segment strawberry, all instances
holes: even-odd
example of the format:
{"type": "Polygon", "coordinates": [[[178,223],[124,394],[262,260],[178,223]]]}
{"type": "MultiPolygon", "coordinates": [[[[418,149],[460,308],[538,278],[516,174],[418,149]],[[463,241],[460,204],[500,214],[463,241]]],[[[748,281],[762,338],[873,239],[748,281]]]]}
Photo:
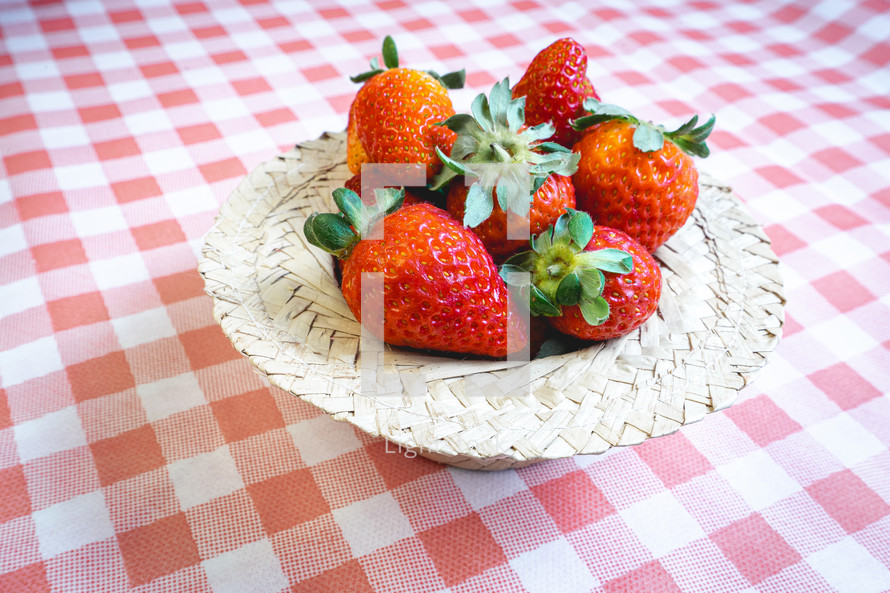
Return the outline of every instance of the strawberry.
{"type": "Polygon", "coordinates": [[[572,150],[580,155],[578,170],[573,176],[578,208],[589,213],[596,223],[622,230],[652,252],[669,239],[686,221],[694,209],[698,194],[698,174],[692,156],[706,157],[710,153],[705,141],[713,128],[715,119],[713,115],[705,124],[695,127],[699,117],[695,116],[674,131],[638,119],[622,108],[587,99],[584,107],[590,114],[575,121],[574,126],[585,133],[572,150]]]}
{"type": "Polygon", "coordinates": [[[657,263],[648,250],[621,231],[601,226],[594,226],[589,216],[583,212],[571,210],[546,231],[533,239],[531,243],[533,250],[514,255],[501,268],[502,276],[508,284],[517,286],[528,298],[532,314],[545,316],[553,327],[563,333],[586,340],[605,340],[626,334],[640,326],[656,311],[661,293],[661,274],[657,263]]]}
{"type": "Polygon", "coordinates": [[[383,326],[371,324],[370,331],[392,345],[495,357],[522,350],[528,345],[528,333],[511,310],[507,289],[488,253],[478,238],[444,211],[424,202],[401,208],[404,190],[386,189],[377,191],[378,205],[363,205],[358,195],[342,187],[333,192],[341,213],[312,214],[305,223],[304,232],[309,242],[345,260],[342,270],[342,291],[347,304],[357,319],[362,320],[362,272],[383,272],[383,326]],[[378,230],[382,222],[383,238],[362,239],[378,230]]]}
{"type": "Polygon", "coordinates": [[[564,38],[556,41],[536,55],[520,80],[513,89],[512,94],[514,98],[526,96],[526,122],[531,125],[547,122],[552,122],[555,127],[553,141],[571,147],[580,135],[571,126],[571,120],[583,114],[582,107],[583,100],[588,97],[599,98],[587,75],[588,58],[583,47],[571,38],[564,38]]]}
{"type": "Polygon", "coordinates": [[[440,151],[440,157],[447,166],[433,184],[434,189],[443,186],[462,173],[466,178],[464,183],[452,183],[447,195],[447,208],[452,215],[474,229],[496,261],[500,261],[526,245],[530,235],[539,233],[558,218],[565,208],[575,206],[574,188],[569,177],[575,170],[578,156],[560,145],[543,141],[553,134],[553,126],[547,122],[530,127],[525,124],[524,112],[525,98],[511,99],[509,81],[506,79],[494,85],[488,98],[484,93],[477,96],[472,105],[472,114],[455,115],[441,124],[458,134],[449,157],[440,151]],[[508,225],[508,212],[516,216],[518,220],[508,225]],[[519,237],[507,232],[509,227],[515,225],[519,237]],[[524,217],[528,220],[524,230],[518,224],[524,217]]]}
{"type": "Polygon", "coordinates": [[[380,67],[376,57],[371,60],[371,70],[350,78],[354,82],[365,82],[350,107],[347,131],[347,163],[351,172],[357,175],[363,163],[421,163],[427,166],[429,176],[434,174],[442,167],[435,153],[435,146],[449,148],[455,137],[447,130],[432,128],[432,124],[453,114],[454,110],[446,89],[462,88],[466,76],[463,70],[440,76],[434,72],[400,67],[396,46],[391,36],[384,38],[382,53],[385,67],[380,67]]]}

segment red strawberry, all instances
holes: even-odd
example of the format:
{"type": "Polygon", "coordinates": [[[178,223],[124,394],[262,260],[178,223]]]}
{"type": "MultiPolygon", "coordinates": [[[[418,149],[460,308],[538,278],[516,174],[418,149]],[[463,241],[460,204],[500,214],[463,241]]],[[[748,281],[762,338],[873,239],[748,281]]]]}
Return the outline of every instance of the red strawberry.
{"type": "Polygon", "coordinates": [[[698,172],[690,155],[705,157],[710,153],[705,141],[713,128],[715,116],[699,127],[694,127],[699,119],[695,116],[676,130],[668,132],[663,127],[641,121],[620,107],[587,100],[584,107],[592,114],[576,120],[575,127],[586,131],[573,150],[580,155],[578,170],[573,176],[578,208],[589,213],[596,224],[612,227],[623,231],[652,251],[659,247],[683,225],[693,211],[698,195],[698,172]]]}
{"type": "Polygon", "coordinates": [[[490,257],[479,239],[444,211],[426,203],[400,208],[403,192],[391,189],[377,191],[379,206],[365,206],[354,192],[340,188],[333,193],[341,214],[312,214],[305,223],[304,232],[309,242],[344,259],[342,289],[345,300],[356,318],[361,320],[362,294],[362,272],[383,272],[383,325],[367,327],[371,332],[393,345],[496,357],[523,350],[529,342],[527,329],[520,327],[518,316],[512,315],[506,287],[490,257]],[[361,239],[376,228],[383,214],[383,239],[361,239]]]}
{"type": "Polygon", "coordinates": [[[385,67],[381,69],[376,58],[371,60],[371,70],[351,78],[352,82],[365,82],[351,105],[347,130],[347,162],[352,174],[360,173],[362,163],[421,163],[427,166],[429,176],[433,176],[441,167],[441,163],[436,156],[434,148],[439,147],[449,150],[455,136],[448,130],[432,125],[455,113],[446,89],[463,87],[465,75],[463,70],[440,76],[434,72],[399,67],[398,53],[391,37],[387,36],[384,40],[382,53],[385,67]]]}
{"type": "Polygon", "coordinates": [[[526,122],[531,125],[547,122],[552,122],[555,127],[553,141],[569,147],[574,143],[580,135],[571,127],[571,120],[583,114],[582,107],[583,100],[588,97],[599,98],[587,75],[588,58],[583,47],[571,38],[564,38],[555,42],[537,54],[512,92],[514,98],[526,96],[526,122]]]}
{"type": "Polygon", "coordinates": [[[560,145],[543,141],[553,134],[553,126],[549,123],[527,126],[524,117],[525,98],[511,99],[508,78],[494,85],[489,98],[484,93],[477,96],[472,105],[473,115],[458,114],[442,123],[458,134],[450,156],[439,154],[447,166],[432,185],[439,188],[461,173],[467,177],[464,183],[452,182],[447,199],[447,208],[452,215],[474,229],[496,261],[500,261],[526,245],[530,235],[542,232],[567,209],[575,206],[574,189],[569,177],[575,170],[577,156],[560,145]],[[508,212],[518,215],[516,223],[529,225],[523,238],[508,237],[508,212]]]}
{"type": "Polygon", "coordinates": [[[587,340],[603,340],[624,335],[640,326],[656,311],[661,293],[661,274],[657,262],[645,248],[622,232],[606,227],[594,226],[586,213],[572,211],[559,219],[555,225],[531,241],[533,250],[515,255],[502,266],[501,273],[508,283],[519,285],[528,295],[532,314],[546,316],[552,326],[563,333],[587,340]]]}

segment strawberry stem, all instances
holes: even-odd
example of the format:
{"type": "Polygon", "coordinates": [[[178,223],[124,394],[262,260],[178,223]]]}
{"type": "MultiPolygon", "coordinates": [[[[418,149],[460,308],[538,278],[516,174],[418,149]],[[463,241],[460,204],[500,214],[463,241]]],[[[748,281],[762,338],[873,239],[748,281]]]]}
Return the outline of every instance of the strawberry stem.
{"type": "Polygon", "coordinates": [[[636,128],[633,137],[633,143],[636,148],[644,152],[653,152],[661,149],[666,138],[687,154],[704,158],[711,153],[705,141],[714,128],[716,117],[712,114],[706,123],[696,128],[699,116],[696,115],[673,131],[668,131],[663,126],[649,122],[644,122],[620,106],[603,103],[593,98],[586,98],[583,103],[583,107],[590,114],[576,119],[571,124],[575,130],[582,131],[611,120],[624,120],[636,128]]]}
{"type": "Polygon", "coordinates": [[[589,251],[585,250],[593,235],[594,227],[589,215],[585,212],[567,209],[567,213],[560,216],[556,223],[530,241],[532,250],[517,254],[507,260],[500,268],[501,276],[509,286],[517,288],[524,300],[528,301],[531,314],[538,316],[562,316],[562,306],[578,305],[586,322],[591,325],[599,325],[609,317],[609,305],[602,296],[605,279],[603,272],[625,274],[633,271],[633,257],[625,251],[609,248],[589,251]]]}

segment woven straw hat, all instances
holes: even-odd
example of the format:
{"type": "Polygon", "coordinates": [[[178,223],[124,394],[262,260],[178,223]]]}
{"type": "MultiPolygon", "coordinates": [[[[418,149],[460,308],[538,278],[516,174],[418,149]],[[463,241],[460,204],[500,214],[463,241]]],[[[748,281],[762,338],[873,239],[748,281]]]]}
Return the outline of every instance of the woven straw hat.
{"type": "Polygon", "coordinates": [[[785,298],[777,260],[767,237],[727,186],[702,175],[698,205],[688,223],[654,254],[661,264],[664,284],[658,313],[630,335],[521,364],[478,360],[468,361],[388,347],[384,368],[406,388],[371,397],[361,393],[360,327],[341,296],[331,256],[307,244],[301,229],[310,212],[336,211],[330,192],[347,180],[345,133],[328,133],[256,168],[231,194],[206,237],[199,269],[213,303],[213,314],[230,340],[273,384],[318,407],[334,417],[431,459],[469,469],[520,467],[540,460],[594,453],[664,435],[732,404],[739,390],[752,380],[780,339],[785,298]]]}

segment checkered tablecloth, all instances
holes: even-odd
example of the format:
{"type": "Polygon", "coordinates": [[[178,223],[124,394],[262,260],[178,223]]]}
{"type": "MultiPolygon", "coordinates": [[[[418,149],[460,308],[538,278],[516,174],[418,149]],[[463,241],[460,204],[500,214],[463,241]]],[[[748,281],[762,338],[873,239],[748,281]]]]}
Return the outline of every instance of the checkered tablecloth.
{"type": "Polygon", "coordinates": [[[888,1],[656,0],[549,3],[543,0],[322,2],[243,0],[32,0],[6,0],[0,11],[0,591],[396,592],[811,592],[878,593],[890,590],[890,25],[888,1]],[[505,75],[516,81],[535,53],[559,37],[577,38],[590,54],[589,76],[604,99],[672,125],[693,113],[718,114],[711,155],[700,167],[733,186],[772,239],[781,263],[788,300],[784,337],[766,369],[730,409],[640,446],[495,473],[474,473],[411,458],[267,384],[233,349],[215,322],[196,267],[202,240],[221,204],[246,172],[299,142],[343,127],[355,87],[346,77],[363,70],[387,32],[396,38],[404,64],[444,71],[467,67],[469,88],[452,94],[459,108],[505,75]]]}

